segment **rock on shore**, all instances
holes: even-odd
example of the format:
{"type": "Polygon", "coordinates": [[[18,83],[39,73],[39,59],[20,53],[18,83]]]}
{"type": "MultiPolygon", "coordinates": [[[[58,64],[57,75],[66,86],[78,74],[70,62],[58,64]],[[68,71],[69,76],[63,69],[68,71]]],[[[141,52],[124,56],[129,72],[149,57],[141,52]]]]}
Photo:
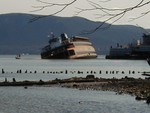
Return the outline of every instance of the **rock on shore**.
{"type": "Polygon", "coordinates": [[[88,76],[84,78],[82,77],[76,77],[65,79],[58,79],[56,78],[55,80],[45,81],[40,80],[38,81],[19,81],[13,80],[13,82],[10,82],[6,80],[4,82],[0,82],[0,86],[22,86],[45,85],[58,85],[62,87],[73,88],[77,88],[81,90],[87,90],[85,89],[92,90],[109,91],[113,91],[117,93],[115,94],[128,94],[132,95],[136,97],[135,99],[138,100],[146,100],[147,104],[150,104],[150,79],[142,79],[140,78],[138,79],[126,77],[121,79],[113,78],[109,79],[103,78],[95,78],[95,76],[93,75],[86,75],[88,76]]]}
{"type": "Polygon", "coordinates": [[[62,87],[75,88],[77,88],[81,90],[87,90],[85,89],[92,90],[109,91],[113,91],[117,93],[115,94],[127,94],[135,96],[135,99],[138,100],[146,100],[149,105],[150,103],[150,79],[143,79],[139,78],[139,79],[124,77],[126,78],[118,79],[114,78],[110,79],[100,78],[91,78],[88,80],[94,80],[94,82],[84,82],[78,83],[74,82],[76,83],[71,83],[63,84],[62,87]]]}

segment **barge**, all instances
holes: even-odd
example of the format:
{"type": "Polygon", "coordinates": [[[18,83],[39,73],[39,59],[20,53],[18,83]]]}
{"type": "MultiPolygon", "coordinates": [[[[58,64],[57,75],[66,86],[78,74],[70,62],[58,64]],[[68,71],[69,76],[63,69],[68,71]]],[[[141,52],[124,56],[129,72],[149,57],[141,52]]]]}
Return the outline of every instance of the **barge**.
{"type": "Polygon", "coordinates": [[[115,46],[114,48],[112,47],[111,46],[109,55],[106,55],[106,59],[126,59],[141,60],[145,60],[149,58],[150,58],[150,34],[143,34],[143,41],[137,40],[137,43],[133,44],[126,45],[124,46],[120,46],[118,43],[116,48],[115,46]]]}

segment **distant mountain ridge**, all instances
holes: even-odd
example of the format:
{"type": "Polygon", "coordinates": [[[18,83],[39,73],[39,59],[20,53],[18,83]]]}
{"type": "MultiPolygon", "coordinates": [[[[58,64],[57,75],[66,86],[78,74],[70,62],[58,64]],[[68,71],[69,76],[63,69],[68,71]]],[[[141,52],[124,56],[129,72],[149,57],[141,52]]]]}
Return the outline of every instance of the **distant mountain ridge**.
{"type": "MultiPolygon", "coordinates": [[[[29,23],[28,24],[29,20],[33,18],[33,15],[29,14],[2,14],[4,15],[0,15],[0,54],[16,54],[23,53],[36,54],[40,54],[41,48],[46,45],[48,44],[49,37],[48,39],[47,35],[51,32],[58,36],[62,33],[64,32],[68,34],[68,36],[77,35],[84,30],[89,30],[95,28],[98,24],[99,26],[100,22],[95,22],[79,17],[58,17],[52,16],[35,21],[36,22],[29,23]]],[[[111,45],[115,47],[116,43],[125,44],[130,43],[134,40],[140,39],[144,31],[139,28],[135,26],[129,25],[112,25],[109,29],[105,30],[99,30],[92,34],[81,35],[81,36],[90,38],[91,42],[92,42],[96,49],[98,54],[107,54],[111,45]]]]}

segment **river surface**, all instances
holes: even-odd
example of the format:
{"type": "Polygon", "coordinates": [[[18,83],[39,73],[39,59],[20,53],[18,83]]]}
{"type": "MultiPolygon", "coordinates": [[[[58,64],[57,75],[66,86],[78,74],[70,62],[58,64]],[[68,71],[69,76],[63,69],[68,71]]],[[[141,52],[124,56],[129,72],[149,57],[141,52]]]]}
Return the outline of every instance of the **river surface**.
{"type": "Polygon", "coordinates": [[[16,80],[39,80],[41,79],[46,81],[58,78],[61,79],[73,77],[85,77],[89,74],[93,74],[97,77],[110,78],[116,77],[117,78],[121,78],[127,76],[137,78],[142,77],[140,78],[145,78],[141,75],[143,71],[150,72],[150,67],[146,61],[147,60],[108,60],[104,59],[104,56],[95,59],[69,60],[45,60],[41,59],[39,55],[25,55],[20,59],[15,59],[15,55],[0,55],[0,72],[2,69],[6,72],[4,74],[0,73],[0,81],[3,81],[6,77],[8,80],[12,80],[12,78],[16,78],[16,80]],[[21,69],[21,73],[16,73],[19,71],[20,72],[21,69]]]}
{"type": "MultiPolygon", "coordinates": [[[[145,101],[136,101],[134,96],[126,95],[118,95],[114,92],[85,90],[71,89],[67,88],[43,86],[40,87],[34,86],[26,88],[22,87],[0,87],[0,113],[150,113],[150,106],[145,103],[145,101]]],[[[2,82],[6,79],[11,82],[14,77],[16,81],[33,80],[41,80],[41,79],[45,81],[52,80],[57,78],[61,79],[73,77],[85,77],[89,74],[93,74],[97,77],[110,78],[114,77],[119,78],[127,76],[137,78],[145,78],[141,74],[141,72],[150,71],[150,67],[145,60],[107,60],[102,57],[98,57],[97,59],[83,60],[42,60],[39,55],[25,55],[20,58],[22,59],[15,59],[15,55],[0,55],[0,69],[3,69],[5,73],[0,72],[0,81],[2,82]]]]}

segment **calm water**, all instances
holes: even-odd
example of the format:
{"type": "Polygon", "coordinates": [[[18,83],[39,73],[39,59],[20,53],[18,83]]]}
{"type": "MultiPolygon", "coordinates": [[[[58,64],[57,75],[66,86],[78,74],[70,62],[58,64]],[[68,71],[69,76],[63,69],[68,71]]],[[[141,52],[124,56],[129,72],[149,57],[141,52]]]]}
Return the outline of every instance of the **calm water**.
{"type": "Polygon", "coordinates": [[[4,81],[5,78],[9,79],[7,80],[12,80],[12,78],[16,78],[16,80],[41,80],[39,79],[46,80],[44,81],[49,80],[57,78],[61,79],[63,78],[67,78],[76,76],[80,76],[84,77],[89,74],[93,74],[98,77],[110,78],[115,77],[119,78],[127,76],[136,78],[143,77],[140,72],[146,71],[150,71],[150,67],[145,60],[107,60],[103,58],[105,57],[99,57],[98,59],[82,60],[41,60],[39,55],[28,55],[22,56],[22,59],[17,60],[16,58],[15,60],[15,55],[10,55],[4,56],[6,55],[0,55],[0,72],[3,68],[5,72],[5,74],[0,73],[0,81],[4,81]],[[22,73],[17,73],[17,70],[21,70],[22,73]],[[27,73],[24,72],[27,70],[27,73]],[[36,75],[35,73],[36,70],[36,75]]]}
{"type": "MultiPolygon", "coordinates": [[[[28,87],[28,89],[24,89],[23,87],[0,87],[0,113],[150,113],[150,106],[143,101],[136,101],[134,97],[127,95],[117,95],[113,92],[92,91],[88,90],[83,90],[71,89],[56,87],[40,87],[28,87]]],[[[150,68],[145,60],[140,60],[136,61],[132,60],[105,60],[104,57],[99,57],[98,59],[86,60],[41,60],[39,55],[31,56],[23,56],[21,60],[16,60],[14,55],[6,55],[8,56],[0,55],[0,70],[4,69],[5,73],[3,75],[0,71],[0,81],[3,81],[6,77],[10,81],[12,81],[12,78],[16,78],[16,80],[39,80],[41,79],[46,81],[57,78],[67,78],[76,76],[80,76],[84,77],[88,74],[93,74],[98,77],[103,77],[108,78],[116,77],[120,78],[126,76],[134,77],[137,78],[142,77],[140,72],[146,71],[150,71],[150,68]],[[21,74],[16,72],[21,69],[21,74]],[[24,72],[27,70],[27,73],[24,72]]]]}
{"type": "Polygon", "coordinates": [[[0,90],[0,113],[149,113],[150,109],[150,106],[148,105],[143,101],[138,102],[132,97],[128,95],[117,95],[116,96],[114,92],[106,92],[94,91],[84,90],[70,89],[55,87],[30,87],[27,89],[22,88],[24,87],[1,87],[0,90]]]}

